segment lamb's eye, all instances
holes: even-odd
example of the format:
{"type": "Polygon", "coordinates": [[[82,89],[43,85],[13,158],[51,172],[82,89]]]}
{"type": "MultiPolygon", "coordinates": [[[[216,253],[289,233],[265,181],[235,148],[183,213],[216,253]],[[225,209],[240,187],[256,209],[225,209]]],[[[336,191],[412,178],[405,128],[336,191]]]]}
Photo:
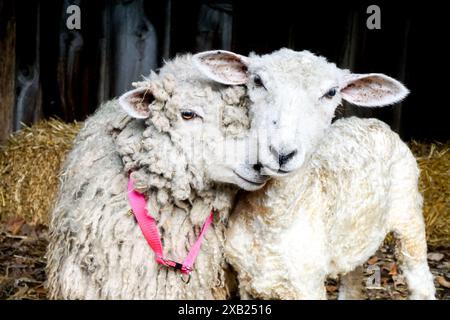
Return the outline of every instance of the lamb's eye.
{"type": "Polygon", "coordinates": [[[333,98],[336,94],[337,92],[337,88],[332,88],[323,96],[329,99],[333,98]]]}
{"type": "Polygon", "coordinates": [[[197,115],[194,111],[190,110],[183,110],[182,112],[181,110],[181,115],[184,120],[189,120],[193,119],[197,117],[197,115]]]}
{"type": "Polygon", "coordinates": [[[263,81],[262,80],[260,76],[259,75],[255,75],[254,79],[254,83],[256,87],[264,87],[263,81]]]}

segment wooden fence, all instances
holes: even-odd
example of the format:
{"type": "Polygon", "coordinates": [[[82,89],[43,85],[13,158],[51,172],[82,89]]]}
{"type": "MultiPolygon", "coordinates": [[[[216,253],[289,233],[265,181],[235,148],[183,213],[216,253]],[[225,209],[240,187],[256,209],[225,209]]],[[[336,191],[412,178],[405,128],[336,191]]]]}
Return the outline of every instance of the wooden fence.
{"type": "Polygon", "coordinates": [[[250,1],[214,0],[197,1],[155,0],[69,0],[0,0],[0,143],[11,132],[20,128],[22,123],[31,124],[44,117],[57,116],[67,121],[82,120],[96,109],[100,102],[120,94],[130,87],[131,82],[148,73],[179,52],[192,52],[214,48],[230,49],[245,55],[254,50],[261,54],[284,46],[299,50],[307,49],[323,55],[340,66],[350,68],[356,72],[383,72],[403,81],[413,92],[403,104],[381,109],[361,110],[346,105],[342,114],[379,117],[388,123],[406,139],[410,137],[444,139],[450,138],[449,127],[445,115],[447,85],[437,80],[434,74],[448,69],[448,49],[443,46],[445,27],[445,10],[404,3],[379,3],[381,10],[381,30],[371,30],[366,27],[368,3],[315,3],[296,5],[277,1],[270,5],[250,1]],[[66,8],[75,4],[81,9],[81,29],[70,30],[66,25],[69,15],[66,8]]]}

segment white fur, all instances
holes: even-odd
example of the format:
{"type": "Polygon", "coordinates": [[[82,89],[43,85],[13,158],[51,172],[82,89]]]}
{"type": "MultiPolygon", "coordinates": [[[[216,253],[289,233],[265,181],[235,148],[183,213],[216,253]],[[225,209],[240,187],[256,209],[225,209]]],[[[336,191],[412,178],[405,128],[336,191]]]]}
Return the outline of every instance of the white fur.
{"type": "Polygon", "coordinates": [[[259,131],[259,140],[266,133],[267,140],[260,141],[258,154],[264,174],[281,178],[269,182],[262,190],[246,195],[239,201],[231,219],[227,235],[226,256],[238,273],[241,298],[317,299],[325,298],[324,279],[329,274],[344,274],[341,298],[350,298],[357,290],[351,287],[358,283],[355,268],[362,264],[376,251],[388,232],[396,231],[402,243],[405,262],[403,268],[413,298],[433,299],[435,290],[432,276],[427,265],[425,232],[422,211],[422,199],[417,187],[418,171],[416,161],[408,148],[388,126],[377,120],[343,119],[331,125],[335,109],[344,99],[362,106],[379,106],[391,104],[404,98],[409,91],[399,82],[382,74],[352,74],[309,52],[300,52],[284,49],[267,56],[250,57],[249,73],[261,77],[265,87],[248,91],[253,111],[252,127],[259,131]],[[295,156],[285,163],[279,163],[278,155],[296,150],[295,156]],[[331,88],[336,88],[335,96],[326,96],[331,88]]]}
{"type": "MultiPolygon", "coordinates": [[[[241,296],[266,299],[325,299],[324,281],[327,275],[346,274],[363,264],[377,249],[389,231],[394,231],[401,241],[404,262],[402,267],[407,279],[412,299],[434,299],[435,290],[426,259],[426,243],[422,210],[422,199],[417,186],[419,173],[415,159],[409,149],[387,125],[375,119],[352,118],[337,120],[327,132],[316,150],[300,170],[291,176],[270,181],[264,189],[246,195],[238,204],[230,219],[230,223],[226,236],[226,257],[238,273],[241,296]]],[[[344,287],[340,298],[351,298],[352,288],[344,287]]],[[[343,281],[347,286],[362,282],[362,277],[357,280],[343,281]]]]}
{"type": "MultiPolygon", "coordinates": [[[[307,51],[297,52],[287,49],[282,49],[267,55],[251,55],[245,62],[248,93],[252,106],[252,130],[257,130],[258,142],[258,160],[264,167],[263,173],[275,176],[282,176],[300,167],[304,161],[314,150],[315,146],[325,131],[330,125],[336,108],[343,99],[361,106],[381,106],[400,101],[407,95],[408,91],[400,82],[382,74],[351,74],[350,71],[337,68],[336,65],[307,51]],[[293,152],[294,156],[284,163],[279,163],[279,156],[289,154],[293,152]],[[336,88],[336,96],[329,98],[325,95],[331,88],[336,88]],[[257,86],[256,78],[260,78],[264,86],[257,86]]],[[[235,67],[230,70],[241,70],[235,67]]]]}

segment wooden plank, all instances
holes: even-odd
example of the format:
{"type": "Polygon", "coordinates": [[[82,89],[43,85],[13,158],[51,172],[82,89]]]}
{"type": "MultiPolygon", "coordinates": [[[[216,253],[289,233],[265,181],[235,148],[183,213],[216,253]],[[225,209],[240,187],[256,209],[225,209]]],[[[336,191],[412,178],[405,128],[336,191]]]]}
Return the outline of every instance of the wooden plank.
{"type": "Polygon", "coordinates": [[[15,66],[15,43],[16,25],[14,5],[12,0],[0,0],[0,145],[4,142],[12,131],[13,123],[14,92],[15,66]]]}
{"type": "Polygon", "coordinates": [[[100,41],[99,90],[99,101],[103,101],[120,95],[127,90],[132,89],[131,83],[135,81],[141,80],[143,76],[149,75],[151,70],[157,67],[158,53],[156,32],[152,24],[146,15],[143,0],[135,0],[131,1],[123,1],[107,2],[103,12],[98,13],[102,20],[103,36],[100,41]]]}
{"type": "MultiPolygon", "coordinates": [[[[59,89],[60,107],[64,115],[64,119],[68,121],[72,121],[76,119],[77,111],[83,109],[82,100],[83,94],[82,90],[83,86],[83,62],[82,55],[84,47],[84,38],[81,30],[75,29],[70,31],[65,24],[68,16],[66,12],[67,8],[72,4],[72,1],[65,0],[61,9],[60,18],[59,48],[57,61],[57,82],[59,89]]],[[[79,5],[79,2],[73,3],[79,5]]]]}
{"type": "Polygon", "coordinates": [[[15,84],[16,99],[14,113],[14,118],[13,131],[19,130],[23,124],[30,125],[42,118],[42,98],[40,76],[40,3],[36,1],[27,4],[29,10],[21,10],[17,12],[16,49],[16,86],[15,84]]]}
{"type": "Polygon", "coordinates": [[[171,20],[172,12],[172,1],[170,0],[166,0],[165,9],[164,11],[165,17],[164,33],[162,56],[165,61],[169,60],[171,56],[170,54],[171,42],[171,34],[172,28],[171,24],[172,24],[171,20]]]}
{"type": "MultiPolygon", "coordinates": [[[[411,27],[411,23],[408,19],[405,24],[403,31],[403,45],[402,54],[400,59],[401,63],[398,64],[399,68],[398,73],[398,79],[404,83],[405,83],[406,79],[406,71],[408,54],[410,29],[411,27]]],[[[397,106],[393,111],[391,127],[403,137],[404,137],[404,125],[402,121],[403,109],[404,103],[402,102],[397,105],[397,106]]]]}
{"type": "Polygon", "coordinates": [[[113,5],[112,10],[112,22],[111,26],[114,30],[113,47],[114,58],[112,67],[114,71],[113,79],[112,96],[116,96],[121,94],[130,88],[133,81],[140,80],[142,75],[148,75],[152,69],[157,68],[157,48],[156,33],[152,24],[148,19],[145,13],[143,0],[135,0],[133,1],[123,1],[117,5],[113,5]]]}

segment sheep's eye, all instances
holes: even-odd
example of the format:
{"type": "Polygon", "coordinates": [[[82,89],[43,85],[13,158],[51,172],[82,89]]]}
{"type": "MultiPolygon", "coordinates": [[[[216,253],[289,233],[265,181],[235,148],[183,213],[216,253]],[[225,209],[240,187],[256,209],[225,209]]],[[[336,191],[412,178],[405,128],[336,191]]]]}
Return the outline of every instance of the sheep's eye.
{"type": "Polygon", "coordinates": [[[263,81],[262,80],[260,76],[259,75],[255,75],[254,80],[254,82],[255,86],[260,87],[264,87],[263,81]]]}
{"type": "Polygon", "coordinates": [[[330,99],[335,96],[337,92],[337,88],[333,88],[329,90],[324,96],[325,97],[329,99],[330,99]]]}
{"type": "Polygon", "coordinates": [[[182,118],[185,120],[189,120],[193,119],[197,117],[197,114],[191,110],[183,110],[181,113],[182,118]]]}

